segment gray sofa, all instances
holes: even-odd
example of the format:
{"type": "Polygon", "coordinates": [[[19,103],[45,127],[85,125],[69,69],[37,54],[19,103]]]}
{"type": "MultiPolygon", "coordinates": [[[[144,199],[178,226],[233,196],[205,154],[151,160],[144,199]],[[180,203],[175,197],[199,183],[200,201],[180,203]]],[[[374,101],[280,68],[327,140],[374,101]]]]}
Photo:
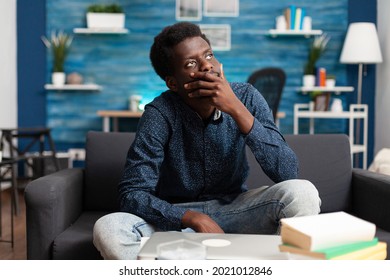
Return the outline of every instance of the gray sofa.
{"type": "MultiPolygon", "coordinates": [[[[89,132],[87,136],[86,151],[86,163],[85,168],[66,169],[37,179],[28,184],[25,190],[25,195],[27,210],[27,259],[101,259],[100,255],[92,243],[92,231],[95,221],[103,215],[118,210],[116,195],[116,188],[122,172],[127,151],[134,137],[133,133],[115,133],[89,132]]],[[[346,211],[376,224],[379,239],[390,243],[390,176],[382,175],[359,169],[351,169],[350,145],[347,136],[339,134],[335,135],[287,135],[286,140],[299,157],[300,169],[299,177],[311,180],[318,188],[322,202],[321,212],[346,211]]],[[[257,164],[252,154],[248,151],[248,159],[251,169],[247,183],[250,188],[272,183],[264,174],[257,164]]]]}

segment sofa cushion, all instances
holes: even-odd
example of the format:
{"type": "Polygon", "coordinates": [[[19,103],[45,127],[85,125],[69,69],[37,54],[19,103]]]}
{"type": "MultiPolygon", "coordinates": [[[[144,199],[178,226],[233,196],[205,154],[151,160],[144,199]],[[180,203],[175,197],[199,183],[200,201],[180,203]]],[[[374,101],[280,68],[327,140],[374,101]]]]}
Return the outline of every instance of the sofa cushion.
{"type": "Polygon", "coordinates": [[[55,239],[53,243],[53,250],[52,248],[53,259],[62,260],[78,260],[85,259],[89,260],[102,259],[101,255],[93,245],[93,227],[95,223],[99,218],[108,213],[109,212],[83,212],[81,216],[77,219],[75,223],[73,224],[59,235],[55,239]]]}
{"type": "MultiPolygon", "coordinates": [[[[289,145],[297,155],[299,163],[299,178],[309,180],[315,185],[319,192],[322,201],[321,212],[348,211],[351,206],[350,197],[351,199],[351,183],[352,171],[349,139],[346,135],[338,134],[317,134],[315,135],[286,135],[285,138],[289,145]]],[[[273,182],[266,176],[257,163],[253,155],[248,150],[248,161],[250,168],[249,176],[247,180],[247,184],[249,188],[272,184],[273,182]]]]}
{"type": "Polygon", "coordinates": [[[387,255],[386,259],[389,260],[390,258],[390,236],[389,232],[386,231],[382,229],[377,227],[376,232],[376,237],[378,237],[378,240],[387,243],[387,255]]]}
{"type": "Polygon", "coordinates": [[[127,153],[129,148],[135,137],[135,133],[116,133],[88,132],[86,147],[85,183],[84,206],[86,210],[95,211],[115,211],[119,209],[117,198],[117,186],[122,175],[127,153]]]}

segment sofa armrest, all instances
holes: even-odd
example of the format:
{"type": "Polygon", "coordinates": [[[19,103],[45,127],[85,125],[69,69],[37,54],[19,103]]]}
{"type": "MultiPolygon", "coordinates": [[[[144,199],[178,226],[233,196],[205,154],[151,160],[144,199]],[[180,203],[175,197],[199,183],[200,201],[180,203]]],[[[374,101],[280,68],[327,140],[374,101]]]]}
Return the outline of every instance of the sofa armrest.
{"type": "Polygon", "coordinates": [[[389,217],[390,209],[390,176],[376,173],[360,169],[353,169],[352,180],[352,205],[354,214],[368,221],[375,223],[378,227],[390,232],[390,221],[389,217]]]}
{"type": "Polygon", "coordinates": [[[27,235],[27,259],[52,259],[51,249],[54,239],[77,219],[80,215],[82,210],[83,197],[84,169],[73,168],[59,171],[37,179],[29,183],[26,187],[25,191],[27,235]]]}

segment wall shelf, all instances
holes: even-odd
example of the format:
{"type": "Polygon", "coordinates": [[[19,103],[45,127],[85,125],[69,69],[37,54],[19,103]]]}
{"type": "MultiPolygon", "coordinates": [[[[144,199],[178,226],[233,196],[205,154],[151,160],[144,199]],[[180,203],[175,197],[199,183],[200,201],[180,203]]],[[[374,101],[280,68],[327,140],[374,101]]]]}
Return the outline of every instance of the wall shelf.
{"type": "Polygon", "coordinates": [[[318,35],[320,35],[324,32],[321,30],[312,30],[308,31],[302,30],[286,30],[282,31],[275,29],[271,29],[265,34],[272,37],[285,36],[302,36],[307,38],[313,36],[318,35]]]}
{"type": "Polygon", "coordinates": [[[354,91],[354,87],[350,86],[343,86],[327,87],[323,87],[316,86],[312,87],[301,87],[297,88],[297,91],[299,91],[303,93],[304,94],[306,94],[310,92],[334,92],[335,94],[339,94],[343,92],[352,92],[354,91]]]}
{"type": "Polygon", "coordinates": [[[79,34],[128,34],[129,32],[129,30],[125,28],[74,28],[73,31],[74,33],[79,34]]]}
{"type": "Polygon", "coordinates": [[[47,90],[64,91],[99,91],[103,88],[101,86],[94,84],[86,84],[74,85],[66,84],[62,86],[58,86],[51,84],[45,84],[44,88],[47,90]]]}

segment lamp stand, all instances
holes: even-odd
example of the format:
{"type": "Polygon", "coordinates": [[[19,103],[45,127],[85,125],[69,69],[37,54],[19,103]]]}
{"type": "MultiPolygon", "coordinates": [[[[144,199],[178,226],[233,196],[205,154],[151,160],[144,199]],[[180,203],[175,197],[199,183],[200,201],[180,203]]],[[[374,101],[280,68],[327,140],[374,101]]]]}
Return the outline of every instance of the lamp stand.
{"type": "MultiPolygon", "coordinates": [[[[357,104],[359,104],[360,105],[362,101],[362,82],[363,68],[363,64],[361,63],[359,63],[358,72],[358,83],[357,100],[357,104]]],[[[361,120],[359,119],[356,120],[355,140],[355,144],[359,144],[360,142],[360,126],[361,120]]],[[[358,152],[355,156],[355,167],[358,167],[359,165],[359,156],[358,152]]]]}

